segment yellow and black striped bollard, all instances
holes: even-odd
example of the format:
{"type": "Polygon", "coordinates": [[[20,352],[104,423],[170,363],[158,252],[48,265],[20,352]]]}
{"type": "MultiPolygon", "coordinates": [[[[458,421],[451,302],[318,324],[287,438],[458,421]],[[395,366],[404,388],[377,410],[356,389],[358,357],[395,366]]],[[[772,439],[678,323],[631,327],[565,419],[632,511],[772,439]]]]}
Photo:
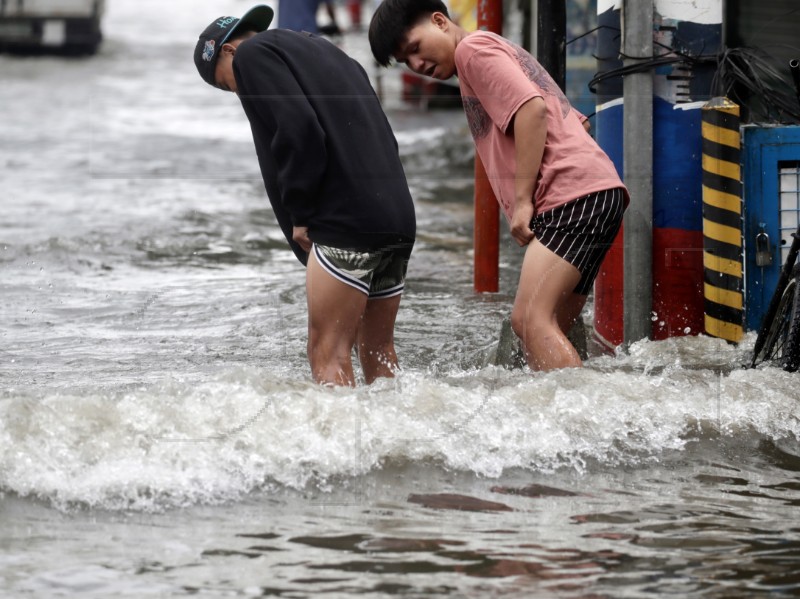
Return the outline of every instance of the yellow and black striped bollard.
{"type": "Polygon", "coordinates": [[[703,204],[705,330],[710,335],[733,342],[739,342],[743,335],[743,295],[742,192],[740,158],[740,115],[739,106],[726,98],[717,97],[711,100],[702,108],[702,134],[703,204]]]}

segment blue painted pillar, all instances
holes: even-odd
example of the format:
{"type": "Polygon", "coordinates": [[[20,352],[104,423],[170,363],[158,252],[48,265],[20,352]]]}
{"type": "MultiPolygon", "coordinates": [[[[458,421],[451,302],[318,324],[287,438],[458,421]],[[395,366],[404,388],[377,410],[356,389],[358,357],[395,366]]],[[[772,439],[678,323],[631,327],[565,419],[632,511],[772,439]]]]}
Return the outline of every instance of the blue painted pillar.
{"type": "MultiPolygon", "coordinates": [[[[653,137],[652,338],[661,339],[673,336],[702,333],[704,326],[702,201],[702,154],[701,113],[703,105],[712,97],[713,64],[698,65],[686,57],[712,56],[721,50],[723,0],[654,0],[653,38],[655,54],[661,59],[671,59],[668,64],[655,65],[646,57],[638,57],[637,64],[653,71],[653,137]]],[[[626,0],[598,0],[598,57],[596,138],[615,164],[619,173],[623,174],[623,65],[620,55],[622,13],[626,0]]],[[[595,335],[606,346],[614,347],[623,343],[623,251],[636,251],[636,247],[623,247],[621,235],[604,264],[595,287],[595,335]]]]}

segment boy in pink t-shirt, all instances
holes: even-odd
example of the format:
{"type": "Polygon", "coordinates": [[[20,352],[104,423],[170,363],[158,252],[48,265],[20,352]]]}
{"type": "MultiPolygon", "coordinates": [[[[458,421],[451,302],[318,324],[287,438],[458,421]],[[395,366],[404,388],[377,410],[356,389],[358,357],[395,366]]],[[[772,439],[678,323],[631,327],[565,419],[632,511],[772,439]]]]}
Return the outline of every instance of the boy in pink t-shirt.
{"type": "Polygon", "coordinates": [[[516,242],[527,247],[511,318],[513,329],[523,342],[529,367],[538,371],[581,365],[581,360],[565,334],[580,315],[602,261],[620,227],[629,196],[611,161],[584,128],[584,121],[546,71],[527,51],[495,34],[481,31],[469,33],[450,20],[442,0],[384,0],[373,15],[368,37],[377,62],[387,67],[391,58],[407,64],[414,72],[444,80],[458,74],[464,108],[475,145],[516,242]]]}

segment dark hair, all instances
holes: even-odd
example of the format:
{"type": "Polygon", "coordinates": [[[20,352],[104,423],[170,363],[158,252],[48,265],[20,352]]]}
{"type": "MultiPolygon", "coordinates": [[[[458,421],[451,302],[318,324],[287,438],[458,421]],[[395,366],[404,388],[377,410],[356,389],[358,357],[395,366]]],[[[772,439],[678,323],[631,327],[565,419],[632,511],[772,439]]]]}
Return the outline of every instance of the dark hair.
{"type": "Polygon", "coordinates": [[[408,31],[422,16],[436,12],[440,12],[449,18],[448,10],[442,0],[383,0],[376,10],[371,21],[368,34],[371,50],[377,62],[384,67],[389,65],[391,57],[399,47],[408,31]]]}

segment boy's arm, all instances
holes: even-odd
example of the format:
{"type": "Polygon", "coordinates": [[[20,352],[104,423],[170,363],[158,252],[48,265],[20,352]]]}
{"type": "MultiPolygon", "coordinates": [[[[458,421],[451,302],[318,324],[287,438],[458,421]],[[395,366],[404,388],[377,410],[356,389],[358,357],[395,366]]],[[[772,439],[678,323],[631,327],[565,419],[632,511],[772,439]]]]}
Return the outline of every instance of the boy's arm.
{"type": "Polygon", "coordinates": [[[529,100],[519,108],[513,118],[513,130],[515,142],[516,169],[515,176],[515,207],[511,222],[511,234],[520,246],[525,246],[533,240],[534,234],[530,227],[530,222],[534,215],[534,192],[544,151],[545,142],[547,137],[547,109],[543,97],[536,97],[529,100]]]}
{"type": "Polygon", "coordinates": [[[315,210],[317,194],[327,163],[325,136],[313,108],[286,64],[274,53],[267,48],[256,44],[244,44],[239,47],[234,65],[241,103],[248,105],[247,116],[255,115],[272,134],[268,144],[276,166],[276,183],[280,193],[280,200],[288,212],[295,227],[305,227],[315,210]]]}

